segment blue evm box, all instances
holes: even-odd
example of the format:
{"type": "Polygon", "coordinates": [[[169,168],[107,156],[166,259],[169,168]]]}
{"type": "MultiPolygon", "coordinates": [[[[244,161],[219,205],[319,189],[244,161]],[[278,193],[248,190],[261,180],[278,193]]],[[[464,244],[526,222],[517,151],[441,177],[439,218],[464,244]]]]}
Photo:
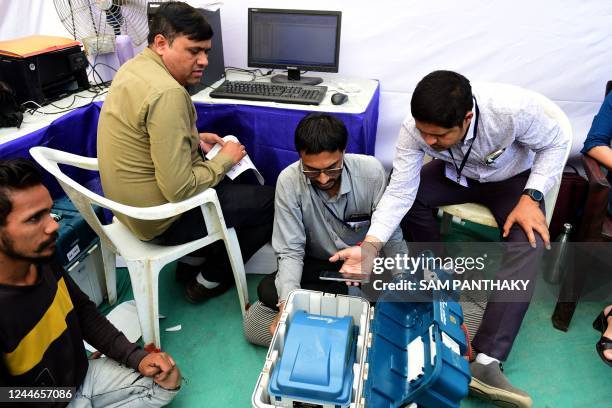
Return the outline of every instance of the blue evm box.
{"type": "Polygon", "coordinates": [[[461,327],[463,321],[462,308],[445,293],[433,293],[429,300],[409,301],[396,299],[392,293],[384,293],[373,308],[367,300],[358,297],[329,294],[299,289],[291,293],[267,354],[265,363],[252,396],[252,406],[258,408],[286,407],[317,408],[385,408],[411,406],[430,408],[459,407],[462,399],[467,395],[470,378],[469,364],[463,356],[467,351],[467,339],[461,327]]]}

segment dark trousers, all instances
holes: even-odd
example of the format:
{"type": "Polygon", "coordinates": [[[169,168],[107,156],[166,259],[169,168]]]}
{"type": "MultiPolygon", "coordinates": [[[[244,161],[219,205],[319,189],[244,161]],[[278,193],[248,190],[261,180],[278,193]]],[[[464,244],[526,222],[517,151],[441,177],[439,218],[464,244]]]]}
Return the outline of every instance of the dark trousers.
{"type": "MultiPolygon", "coordinates": [[[[235,228],[241,251],[243,260],[245,264],[256,251],[270,241],[273,227],[274,207],[274,187],[232,183],[225,179],[215,187],[227,228],[235,228]]],[[[184,212],[163,234],[155,238],[152,242],[161,245],[177,245],[198,239],[207,235],[207,231],[200,207],[184,212]]],[[[218,241],[190,254],[190,256],[207,258],[202,267],[202,274],[206,280],[216,282],[233,281],[231,266],[223,241],[218,241]]]]}
{"type": "MultiPolygon", "coordinates": [[[[333,270],[338,271],[342,265],[342,262],[331,263],[327,261],[306,257],[304,261],[302,276],[300,284],[301,288],[304,289],[336,294],[342,294],[346,295],[348,292],[348,286],[343,282],[320,280],[319,277],[320,272],[326,270],[333,270]]],[[[260,301],[268,307],[277,310],[278,296],[277,290],[275,284],[276,272],[264,277],[261,281],[258,287],[258,297],[260,301]]]]}
{"type": "MultiPolygon", "coordinates": [[[[440,242],[440,230],[434,211],[438,206],[473,202],[485,205],[492,213],[501,229],[507,217],[518,202],[529,176],[528,171],[503,181],[484,183],[468,179],[468,187],[461,186],[445,176],[445,163],[440,160],[435,160],[422,167],[419,189],[414,204],[402,222],[402,229],[406,238],[418,242],[440,242]]],[[[498,280],[521,279],[530,281],[528,293],[522,293],[520,301],[507,301],[512,294],[494,291],[490,295],[481,325],[473,341],[475,349],[499,360],[506,360],[529,305],[538,268],[538,262],[542,255],[543,242],[539,234],[534,231],[537,242],[537,249],[529,248],[527,236],[519,225],[515,223],[511,229],[508,237],[504,239],[506,243],[501,267],[496,276],[498,280]]],[[[544,203],[540,206],[544,212],[544,203]]]]}

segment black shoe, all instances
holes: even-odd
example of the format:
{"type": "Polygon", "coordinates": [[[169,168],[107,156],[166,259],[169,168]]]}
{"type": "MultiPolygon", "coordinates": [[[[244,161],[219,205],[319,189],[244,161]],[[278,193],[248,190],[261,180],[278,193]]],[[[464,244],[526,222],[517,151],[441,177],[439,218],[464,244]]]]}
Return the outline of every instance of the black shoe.
{"type": "Polygon", "coordinates": [[[607,319],[612,316],[612,307],[606,316],[605,314],[605,310],[601,312],[600,313],[595,319],[593,322],[593,328],[597,331],[603,334],[607,329],[608,325],[608,321],[607,319]]]}
{"type": "Polygon", "coordinates": [[[604,351],[612,349],[612,339],[608,338],[609,337],[602,336],[598,342],[596,344],[596,349],[600,357],[607,365],[612,366],[612,360],[607,359],[605,355],[604,356],[604,351]]]}
{"type": "Polygon", "coordinates": [[[215,288],[209,289],[199,283],[195,277],[190,282],[185,285],[185,295],[188,301],[192,303],[200,303],[206,300],[220,295],[224,293],[231,287],[231,283],[221,282],[215,288]]]}
{"type": "Polygon", "coordinates": [[[196,266],[184,263],[179,261],[176,266],[175,276],[176,282],[185,284],[189,282],[196,277],[201,270],[202,270],[202,266],[196,266]]]}

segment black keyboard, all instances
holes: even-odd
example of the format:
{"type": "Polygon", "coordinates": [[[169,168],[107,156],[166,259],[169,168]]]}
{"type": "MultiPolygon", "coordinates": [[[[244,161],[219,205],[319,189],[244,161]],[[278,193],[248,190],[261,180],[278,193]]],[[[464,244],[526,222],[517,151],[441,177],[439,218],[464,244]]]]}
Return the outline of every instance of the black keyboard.
{"type": "Polygon", "coordinates": [[[310,105],[319,105],[326,95],[327,90],[327,86],[288,85],[265,82],[237,81],[226,81],[217,88],[209,93],[211,98],[219,98],[264,101],[310,105]]]}

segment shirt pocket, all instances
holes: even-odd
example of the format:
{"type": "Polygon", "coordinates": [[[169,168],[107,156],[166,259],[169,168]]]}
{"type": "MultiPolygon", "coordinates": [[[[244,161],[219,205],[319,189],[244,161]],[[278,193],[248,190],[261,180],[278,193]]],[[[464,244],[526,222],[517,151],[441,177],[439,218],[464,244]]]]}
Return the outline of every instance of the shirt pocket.
{"type": "Polygon", "coordinates": [[[496,169],[500,169],[505,168],[511,164],[513,159],[513,154],[514,150],[511,145],[506,148],[501,147],[486,154],[483,159],[484,165],[490,168],[496,169]],[[498,155],[496,153],[503,149],[504,149],[502,153],[498,155]],[[492,155],[497,155],[497,157],[493,158],[492,155]]]}

